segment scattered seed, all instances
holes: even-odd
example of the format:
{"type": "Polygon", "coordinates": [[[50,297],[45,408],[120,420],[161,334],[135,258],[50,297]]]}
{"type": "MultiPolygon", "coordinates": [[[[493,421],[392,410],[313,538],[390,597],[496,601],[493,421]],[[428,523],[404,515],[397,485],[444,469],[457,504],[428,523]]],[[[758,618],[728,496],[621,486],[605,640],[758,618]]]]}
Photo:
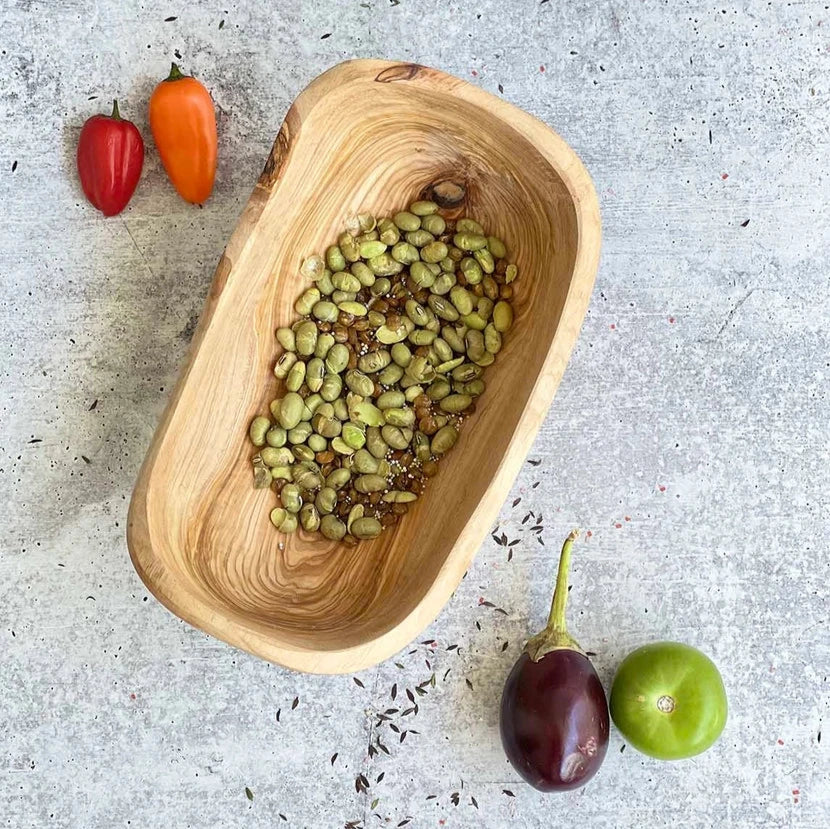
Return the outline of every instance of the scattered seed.
{"type": "Polygon", "coordinates": [[[295,697],[292,703],[292,710],[296,709],[299,703],[299,697],[295,697]]]}
{"type": "Polygon", "coordinates": [[[515,797],[514,793],[510,790],[506,789],[503,789],[502,792],[506,795],[510,797],[515,797]]]}
{"type": "Polygon", "coordinates": [[[363,682],[359,679],[357,677],[353,677],[353,680],[356,685],[361,688],[365,688],[365,686],[363,682]]]}
{"type": "Polygon", "coordinates": [[[246,796],[249,801],[253,801],[254,799],[254,795],[250,788],[246,786],[244,790],[246,796]]]}

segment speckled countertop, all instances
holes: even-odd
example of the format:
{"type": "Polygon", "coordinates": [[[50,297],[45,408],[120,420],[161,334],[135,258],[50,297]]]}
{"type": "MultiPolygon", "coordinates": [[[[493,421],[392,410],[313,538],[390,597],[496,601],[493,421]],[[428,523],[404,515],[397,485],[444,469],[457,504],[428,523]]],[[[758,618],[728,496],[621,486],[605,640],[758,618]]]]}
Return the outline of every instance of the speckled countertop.
{"type": "Polygon", "coordinates": [[[830,12],[825,2],[492,2],[154,2],[5,0],[0,29],[0,826],[47,827],[410,827],[817,827],[827,825],[828,625],[827,555],[830,544],[830,211],[830,12]],[[320,71],[354,55],[392,57],[434,65],[493,91],[551,124],[578,151],[595,179],[604,221],[604,251],[591,307],[559,394],[494,530],[507,547],[490,537],[447,608],[413,648],[356,677],[303,677],[264,663],[189,628],[149,597],[129,563],[124,540],[126,509],[133,481],[194,329],[216,263],[293,97],[320,71]],[[526,635],[544,621],[558,544],[574,524],[592,531],[575,552],[570,609],[573,632],[591,652],[606,683],[625,652],[649,640],[672,637],[704,648],[722,668],[732,708],[721,743],[695,760],[665,765],[629,750],[615,731],[601,773],[582,791],[548,798],[522,785],[503,757],[496,728],[500,686],[526,635]],[[114,96],[148,136],[145,104],[153,86],[179,54],[183,67],[207,81],[220,110],[221,158],[215,195],[201,211],[177,200],[150,148],[140,189],[123,217],[105,221],[83,202],[72,169],[79,127],[114,96]]]}

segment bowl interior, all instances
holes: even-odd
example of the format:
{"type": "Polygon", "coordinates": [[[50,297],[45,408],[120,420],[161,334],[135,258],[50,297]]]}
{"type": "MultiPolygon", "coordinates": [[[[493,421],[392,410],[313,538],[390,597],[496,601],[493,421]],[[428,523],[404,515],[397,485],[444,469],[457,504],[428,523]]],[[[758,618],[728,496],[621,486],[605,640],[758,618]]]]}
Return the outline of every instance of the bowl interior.
{"type": "Polygon", "coordinates": [[[456,543],[467,541],[465,567],[494,517],[475,513],[495,477],[549,353],[570,284],[577,247],[577,217],[573,199],[556,170],[518,129],[444,87],[355,79],[322,96],[293,124],[290,147],[275,187],[217,296],[160,441],[147,484],[147,530],[157,561],[155,576],[169,594],[186,595],[213,615],[290,648],[323,651],[350,648],[383,635],[410,614],[438,577],[456,543]],[[459,441],[415,507],[399,523],[376,540],[349,547],[298,534],[286,537],[276,533],[267,516],[277,501],[272,490],[253,490],[247,427],[254,414],[267,413],[269,401],[282,392],[271,371],[279,350],[273,330],[294,320],[293,302],[306,285],[297,268],[304,257],[334,242],[348,216],[362,210],[385,216],[402,208],[437,181],[449,179],[463,184],[467,196],[453,215],[470,215],[505,241],[521,275],[514,287],[516,320],[495,363],[484,371],[487,389],[459,441]]]}

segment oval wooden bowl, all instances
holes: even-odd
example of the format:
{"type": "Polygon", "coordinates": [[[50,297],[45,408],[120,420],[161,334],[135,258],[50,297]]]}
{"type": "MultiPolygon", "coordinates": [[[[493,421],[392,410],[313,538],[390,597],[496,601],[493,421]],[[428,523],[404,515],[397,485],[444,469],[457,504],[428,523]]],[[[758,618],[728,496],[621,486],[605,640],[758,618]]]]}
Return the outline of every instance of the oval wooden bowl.
{"type": "Polygon", "coordinates": [[[134,565],[151,592],[176,615],[222,640],[284,666],[319,673],[351,672],[377,663],[410,643],[436,616],[456,588],[497,514],[554,396],[586,311],[598,263],[600,226],[596,195],[586,170],[565,142],[537,119],[482,90],[434,69],[411,65],[360,59],[333,67],[302,92],[288,112],[265,167],[218,267],[188,360],[147,455],[129,507],[128,543],[134,565]],[[361,210],[385,215],[434,192],[449,206],[446,216],[471,215],[504,240],[521,273],[515,287],[516,320],[494,365],[485,370],[487,389],[459,441],[413,510],[392,530],[352,548],[301,534],[281,537],[268,520],[277,499],[273,491],[253,489],[247,425],[279,392],[271,370],[278,351],[273,330],[294,320],[293,304],[305,283],[298,270],[303,258],[332,244],[347,218],[361,210]]]}

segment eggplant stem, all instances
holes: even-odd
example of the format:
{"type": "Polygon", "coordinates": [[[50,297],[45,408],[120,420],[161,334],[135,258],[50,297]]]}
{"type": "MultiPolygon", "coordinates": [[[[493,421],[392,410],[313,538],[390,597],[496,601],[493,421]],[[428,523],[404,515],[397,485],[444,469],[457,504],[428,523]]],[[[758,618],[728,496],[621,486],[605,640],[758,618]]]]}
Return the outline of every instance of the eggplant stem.
{"type": "Polygon", "coordinates": [[[547,629],[560,633],[567,633],[565,616],[568,593],[568,587],[571,553],[572,546],[579,534],[579,529],[574,529],[565,540],[560,556],[556,583],[547,625],[547,629]]]}
{"type": "Polygon", "coordinates": [[[565,617],[567,599],[571,549],[574,541],[578,537],[579,531],[575,529],[569,534],[564,543],[560,557],[555,589],[547,625],[542,631],[528,640],[525,651],[535,663],[551,651],[565,649],[584,653],[579,645],[568,633],[565,617]]]}

